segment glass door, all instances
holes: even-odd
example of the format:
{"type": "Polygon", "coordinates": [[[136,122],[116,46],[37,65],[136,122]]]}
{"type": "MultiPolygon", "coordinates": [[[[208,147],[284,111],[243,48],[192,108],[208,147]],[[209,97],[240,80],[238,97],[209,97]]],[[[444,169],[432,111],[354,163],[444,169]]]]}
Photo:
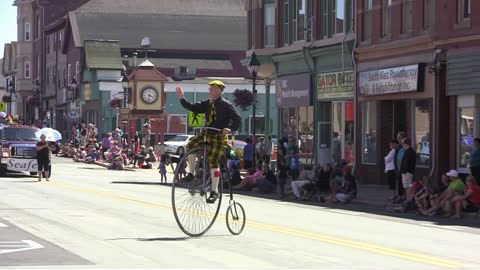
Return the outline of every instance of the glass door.
{"type": "Polygon", "coordinates": [[[351,163],[355,162],[354,161],[354,146],[354,103],[351,101],[341,101],[337,102],[332,102],[332,138],[331,142],[332,156],[332,160],[336,162],[340,160],[344,159],[351,163]]]}

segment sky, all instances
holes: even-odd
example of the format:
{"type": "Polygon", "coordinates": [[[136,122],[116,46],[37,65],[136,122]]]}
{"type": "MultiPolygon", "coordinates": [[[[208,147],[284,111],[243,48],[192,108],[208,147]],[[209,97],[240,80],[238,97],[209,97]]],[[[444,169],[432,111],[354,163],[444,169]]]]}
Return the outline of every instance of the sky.
{"type": "Polygon", "coordinates": [[[0,0],[0,58],[3,58],[4,48],[4,44],[13,41],[17,41],[17,31],[16,16],[17,12],[16,11],[16,7],[12,6],[13,0],[0,0]]]}

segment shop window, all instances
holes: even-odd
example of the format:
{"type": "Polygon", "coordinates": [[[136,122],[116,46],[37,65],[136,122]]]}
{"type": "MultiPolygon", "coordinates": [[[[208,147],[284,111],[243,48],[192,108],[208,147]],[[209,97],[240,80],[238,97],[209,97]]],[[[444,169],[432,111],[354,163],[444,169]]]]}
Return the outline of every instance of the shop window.
{"type": "Polygon", "coordinates": [[[268,0],[264,5],[264,47],[275,47],[275,4],[273,0],[268,0]]]}
{"type": "Polygon", "coordinates": [[[364,102],[362,105],[362,163],[376,164],[377,142],[377,104],[374,100],[370,102],[364,102]]]}
{"type": "Polygon", "coordinates": [[[354,106],[352,101],[348,101],[346,102],[333,102],[332,105],[332,151],[332,160],[336,162],[342,160],[342,159],[346,160],[350,163],[354,162],[353,146],[354,138],[354,106]]]}
{"type": "Polygon", "coordinates": [[[459,17],[458,21],[461,22],[466,19],[469,19],[471,15],[471,0],[458,0],[458,17],[459,17]]]}
{"type": "Polygon", "coordinates": [[[459,120],[458,118],[460,128],[459,141],[458,147],[459,155],[458,154],[459,159],[458,163],[460,168],[467,168],[469,164],[472,151],[473,147],[473,142],[475,135],[475,122],[478,121],[475,116],[475,108],[460,108],[459,111],[459,120]]]}
{"type": "Polygon", "coordinates": [[[313,156],[314,146],[313,142],[314,142],[313,136],[314,126],[314,110],[312,105],[308,107],[302,107],[298,108],[298,136],[299,150],[301,155],[301,159],[302,163],[307,164],[311,163],[313,156]]]}
{"type": "Polygon", "coordinates": [[[415,138],[414,137],[415,145],[412,146],[415,148],[417,155],[417,166],[422,167],[427,167],[430,165],[431,157],[430,124],[431,126],[430,117],[430,102],[427,100],[418,100],[414,102],[414,125],[413,129],[415,138]]]}

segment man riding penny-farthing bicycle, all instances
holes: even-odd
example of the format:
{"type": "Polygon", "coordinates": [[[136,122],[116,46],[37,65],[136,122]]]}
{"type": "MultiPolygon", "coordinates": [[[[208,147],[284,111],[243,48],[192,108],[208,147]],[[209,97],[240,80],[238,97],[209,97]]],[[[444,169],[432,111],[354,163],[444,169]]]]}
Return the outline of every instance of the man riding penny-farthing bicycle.
{"type": "MultiPolygon", "coordinates": [[[[223,185],[219,182],[229,179],[228,169],[224,165],[224,155],[228,146],[228,134],[237,130],[241,123],[241,117],[231,102],[222,97],[225,84],[217,79],[208,83],[210,98],[193,104],[186,100],[182,89],[177,87],[176,92],[182,106],[188,110],[198,114],[204,113],[206,117],[206,124],[196,136],[190,140],[187,146],[187,152],[180,162],[187,162],[189,172],[187,176],[181,179],[176,171],[172,187],[172,202],[175,218],[179,226],[188,236],[202,236],[213,224],[220,208],[223,185]]],[[[230,188],[230,205],[227,211],[227,226],[232,234],[239,234],[243,229],[245,223],[243,207],[235,202],[230,188]],[[229,223],[229,217],[238,223],[239,228],[232,228],[233,223],[229,223]],[[241,221],[238,215],[239,210],[243,215],[241,221]]]]}

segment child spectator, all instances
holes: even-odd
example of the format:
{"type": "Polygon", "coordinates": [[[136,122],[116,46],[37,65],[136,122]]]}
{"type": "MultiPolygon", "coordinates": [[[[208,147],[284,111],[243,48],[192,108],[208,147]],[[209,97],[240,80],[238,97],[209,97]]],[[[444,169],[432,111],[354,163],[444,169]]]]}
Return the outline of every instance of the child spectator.
{"type": "Polygon", "coordinates": [[[167,174],[166,168],[166,164],[164,159],[161,159],[160,161],[159,168],[159,172],[161,175],[161,183],[167,183],[167,179],[166,172],[167,174]]]}

